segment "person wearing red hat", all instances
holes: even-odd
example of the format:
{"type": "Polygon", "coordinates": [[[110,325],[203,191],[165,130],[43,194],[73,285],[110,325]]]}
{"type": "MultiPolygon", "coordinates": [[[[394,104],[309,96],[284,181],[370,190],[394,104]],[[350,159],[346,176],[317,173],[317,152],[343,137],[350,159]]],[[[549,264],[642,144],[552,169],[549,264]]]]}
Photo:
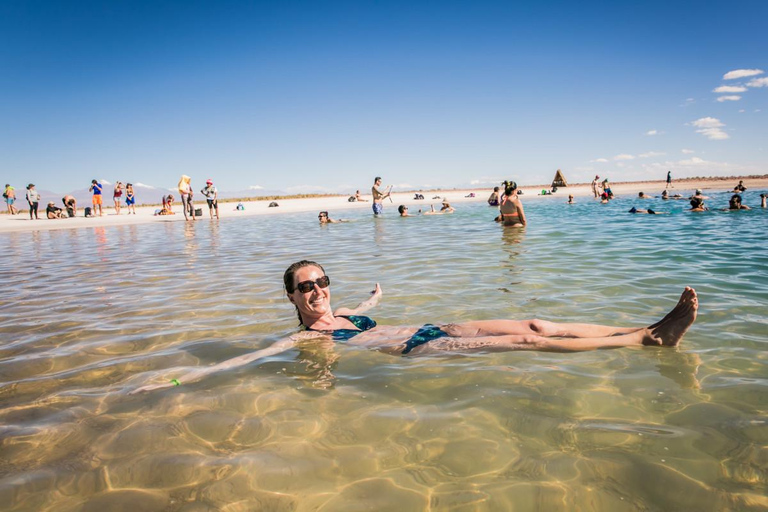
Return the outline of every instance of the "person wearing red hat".
{"type": "Polygon", "coordinates": [[[215,211],[216,218],[219,219],[219,213],[217,197],[217,190],[213,183],[211,179],[206,180],[206,187],[200,191],[206,197],[209,208],[209,213],[212,220],[215,211]]]}

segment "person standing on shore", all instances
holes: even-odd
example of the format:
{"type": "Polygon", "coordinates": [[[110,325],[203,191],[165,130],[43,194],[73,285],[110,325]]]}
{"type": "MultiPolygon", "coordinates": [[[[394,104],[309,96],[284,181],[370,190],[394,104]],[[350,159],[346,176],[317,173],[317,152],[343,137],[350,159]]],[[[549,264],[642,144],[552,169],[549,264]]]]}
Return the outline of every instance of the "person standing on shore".
{"type": "Polygon", "coordinates": [[[671,171],[668,171],[666,181],[666,185],[665,189],[672,188],[673,188],[671,184],[671,171]]]}
{"type": "Polygon", "coordinates": [[[93,193],[92,201],[93,209],[93,215],[95,215],[98,208],[99,216],[103,216],[102,205],[103,202],[102,197],[103,187],[98,181],[94,179],[89,189],[89,191],[93,193]]]}
{"type": "Polygon", "coordinates": [[[209,208],[210,217],[212,220],[214,209],[216,214],[216,218],[219,219],[219,213],[217,197],[217,188],[213,185],[213,181],[209,178],[206,182],[206,187],[200,191],[206,197],[209,208]]]}
{"type": "Polygon", "coordinates": [[[383,213],[383,199],[391,196],[391,190],[392,186],[390,185],[384,193],[380,189],[382,182],[382,177],[376,177],[373,185],[371,191],[372,191],[373,201],[372,207],[374,215],[379,215],[383,213]]]}
{"type": "Polygon", "coordinates": [[[599,177],[600,176],[596,175],[591,185],[591,188],[594,195],[594,199],[599,197],[598,189],[599,183],[599,177]]]}
{"type": "Polygon", "coordinates": [[[185,220],[189,220],[188,213],[191,215],[193,221],[197,219],[195,217],[194,206],[192,202],[193,192],[191,185],[191,178],[186,175],[182,175],[177,187],[181,197],[185,220]]]}
{"type": "Polygon", "coordinates": [[[15,192],[15,188],[9,184],[5,184],[5,190],[3,196],[7,205],[9,215],[16,215],[18,212],[17,208],[13,205],[16,199],[15,192]]]}
{"type": "Polygon", "coordinates": [[[30,210],[30,220],[38,219],[38,209],[40,198],[40,194],[36,191],[34,183],[27,186],[26,198],[29,204],[30,210]]]}
{"type": "Polygon", "coordinates": [[[131,213],[136,214],[135,209],[135,195],[132,183],[126,183],[126,208],[130,216],[131,213]]]}
{"type": "Polygon", "coordinates": [[[116,215],[120,215],[121,204],[121,200],[123,192],[123,185],[121,181],[117,181],[114,188],[113,192],[114,208],[115,206],[116,215]]]}
{"type": "Polygon", "coordinates": [[[612,191],[610,187],[609,181],[607,178],[603,180],[602,185],[601,185],[604,191],[608,196],[609,200],[613,198],[613,194],[612,191]]]}

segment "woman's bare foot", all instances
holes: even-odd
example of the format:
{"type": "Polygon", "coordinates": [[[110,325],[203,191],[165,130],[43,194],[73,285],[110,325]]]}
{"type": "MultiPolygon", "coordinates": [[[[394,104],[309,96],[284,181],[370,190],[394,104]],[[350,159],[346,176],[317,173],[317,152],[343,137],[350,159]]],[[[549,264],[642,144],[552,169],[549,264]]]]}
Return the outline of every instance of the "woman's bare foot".
{"type": "Polygon", "coordinates": [[[652,345],[677,346],[688,329],[694,322],[696,318],[698,306],[698,299],[694,288],[686,287],[677,305],[660,321],[652,325],[647,328],[647,337],[643,344],[652,345]]]}

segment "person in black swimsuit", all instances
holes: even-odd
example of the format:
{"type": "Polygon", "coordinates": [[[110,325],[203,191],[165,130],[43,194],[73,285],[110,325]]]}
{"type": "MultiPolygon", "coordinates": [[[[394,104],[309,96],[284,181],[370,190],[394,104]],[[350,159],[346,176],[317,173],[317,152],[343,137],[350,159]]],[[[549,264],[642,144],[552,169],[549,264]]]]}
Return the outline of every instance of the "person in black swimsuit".
{"type": "Polygon", "coordinates": [[[300,324],[305,330],[276,342],[272,346],[208,367],[200,368],[166,382],[141,387],[131,393],[176,386],[194,381],[212,373],[245,365],[253,361],[281,353],[292,348],[300,341],[316,338],[332,339],[338,342],[373,348],[383,352],[399,355],[453,352],[530,350],[570,352],[644,345],[659,346],[676,346],[696,318],[698,303],[696,292],[691,287],[686,287],[677,305],[660,321],[645,328],[621,328],[590,324],[556,323],[539,320],[493,320],[437,325],[427,324],[421,327],[380,326],[373,319],[360,315],[378,304],[382,295],[378,282],[370,297],[355,308],[339,308],[333,311],[331,305],[330,278],[319,263],[303,260],[291,265],[284,274],[285,293],[295,307],[300,324]]]}

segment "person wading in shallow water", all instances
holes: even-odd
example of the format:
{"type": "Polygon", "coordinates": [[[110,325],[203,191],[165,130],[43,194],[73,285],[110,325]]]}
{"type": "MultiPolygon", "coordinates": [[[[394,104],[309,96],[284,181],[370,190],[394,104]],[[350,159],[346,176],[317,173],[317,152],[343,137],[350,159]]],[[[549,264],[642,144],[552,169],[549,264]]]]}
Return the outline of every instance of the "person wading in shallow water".
{"type": "Polygon", "coordinates": [[[354,308],[339,308],[334,311],[331,305],[330,279],[320,264],[311,261],[303,260],[291,265],[284,274],[285,293],[296,309],[300,324],[305,330],[275,343],[270,347],[225,361],[213,366],[197,369],[163,383],[142,386],[131,393],[135,393],[176,386],[198,380],[212,373],[245,365],[257,360],[281,353],[294,347],[298,342],[317,338],[371,348],[390,354],[415,356],[424,354],[486,352],[526,350],[569,352],[636,346],[677,346],[688,329],[695,321],[698,305],[697,293],[692,288],[686,287],[675,307],[660,321],[646,327],[623,328],[582,323],[557,323],[540,320],[489,320],[437,325],[427,324],[420,327],[384,326],[361,314],[379,303],[382,293],[378,283],[368,299],[354,308]]]}

